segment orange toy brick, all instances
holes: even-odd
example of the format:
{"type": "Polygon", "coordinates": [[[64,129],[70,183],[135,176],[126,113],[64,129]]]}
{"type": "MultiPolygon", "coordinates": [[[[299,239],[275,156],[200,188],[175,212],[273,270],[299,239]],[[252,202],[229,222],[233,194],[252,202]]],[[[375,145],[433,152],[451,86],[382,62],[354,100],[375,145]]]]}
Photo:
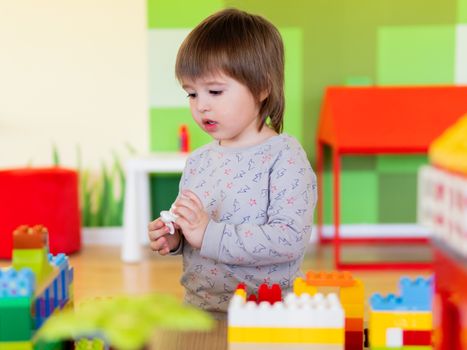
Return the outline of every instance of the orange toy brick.
{"type": "Polygon", "coordinates": [[[13,245],[14,249],[40,249],[48,245],[48,233],[47,229],[42,225],[37,225],[33,227],[30,227],[26,225],[22,225],[15,230],[13,234],[13,245]]]}
{"type": "Polygon", "coordinates": [[[355,282],[350,272],[346,271],[319,272],[308,271],[306,275],[306,281],[308,285],[318,286],[343,287],[354,286],[355,282]]]}

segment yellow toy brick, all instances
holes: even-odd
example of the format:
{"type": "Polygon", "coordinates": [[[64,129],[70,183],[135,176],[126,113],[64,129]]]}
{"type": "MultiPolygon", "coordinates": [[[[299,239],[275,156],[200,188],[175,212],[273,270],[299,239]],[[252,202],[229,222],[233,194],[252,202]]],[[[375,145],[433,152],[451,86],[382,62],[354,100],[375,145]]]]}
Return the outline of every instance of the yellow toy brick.
{"type": "Polygon", "coordinates": [[[345,287],[341,287],[340,290],[340,298],[341,304],[345,305],[346,304],[362,304],[364,299],[364,288],[363,284],[360,279],[355,279],[353,285],[351,286],[345,287]]]}
{"type": "Polygon", "coordinates": [[[307,282],[302,278],[296,278],[293,285],[293,292],[298,296],[302,295],[302,294],[306,293],[310,295],[315,295],[317,292],[317,288],[313,286],[307,284],[307,282]]]}

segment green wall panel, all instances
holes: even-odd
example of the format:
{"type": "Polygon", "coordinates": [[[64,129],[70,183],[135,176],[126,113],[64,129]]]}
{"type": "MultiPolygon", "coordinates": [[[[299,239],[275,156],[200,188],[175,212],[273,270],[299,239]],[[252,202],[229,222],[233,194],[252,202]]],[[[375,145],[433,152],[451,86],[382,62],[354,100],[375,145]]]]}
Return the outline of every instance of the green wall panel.
{"type": "MultiPolygon", "coordinates": [[[[297,28],[279,28],[284,42],[285,52],[285,96],[284,131],[296,137],[302,143],[305,136],[302,132],[303,118],[304,118],[303,111],[303,34],[301,29],[297,28]]],[[[306,137],[313,137],[313,135],[306,135],[306,137]]]]}
{"type": "Polygon", "coordinates": [[[169,210],[177,195],[179,187],[179,183],[181,176],[180,174],[160,174],[151,176],[150,182],[151,194],[151,208],[152,218],[156,218],[160,216],[160,212],[163,210],[169,210]]]}
{"type": "Polygon", "coordinates": [[[467,0],[458,0],[458,18],[457,16],[458,23],[467,24],[467,0]]]}
{"type": "Polygon", "coordinates": [[[192,118],[189,108],[152,108],[150,111],[150,151],[175,151],[179,150],[179,145],[178,134],[180,125],[184,124],[188,125],[192,150],[197,148],[211,141],[212,140],[209,135],[202,131],[192,118]]]}
{"type": "Polygon", "coordinates": [[[421,166],[427,164],[428,160],[426,155],[385,155],[383,156],[377,156],[376,159],[377,171],[381,173],[409,173],[416,174],[421,166]]]}
{"type": "Polygon", "coordinates": [[[379,174],[379,184],[378,223],[414,223],[416,216],[417,178],[416,173],[405,173],[401,174],[379,174]]]}
{"type": "Polygon", "coordinates": [[[378,74],[377,83],[386,85],[401,84],[454,84],[455,42],[455,25],[448,26],[420,26],[386,27],[380,28],[378,34],[378,74]]]}
{"type": "Polygon", "coordinates": [[[359,171],[374,171],[376,168],[376,156],[345,156],[341,158],[342,168],[346,171],[358,170],[359,171]]]}
{"type": "Polygon", "coordinates": [[[148,28],[187,28],[196,26],[200,22],[209,15],[223,8],[224,3],[220,0],[199,0],[195,1],[179,0],[173,0],[169,1],[163,0],[147,0],[148,22],[148,28]]]}
{"type": "Polygon", "coordinates": [[[367,223],[369,224],[378,223],[378,177],[373,171],[349,171],[342,174],[341,179],[341,219],[342,223],[350,224],[355,223],[367,223]]]}
{"type": "MultiPolygon", "coordinates": [[[[372,171],[362,171],[348,171],[341,174],[341,223],[347,224],[360,223],[374,224],[378,222],[378,176],[372,171]]],[[[330,171],[326,171],[323,179],[325,192],[324,207],[324,224],[330,224],[333,222],[333,208],[332,185],[333,177],[330,171]]]]}

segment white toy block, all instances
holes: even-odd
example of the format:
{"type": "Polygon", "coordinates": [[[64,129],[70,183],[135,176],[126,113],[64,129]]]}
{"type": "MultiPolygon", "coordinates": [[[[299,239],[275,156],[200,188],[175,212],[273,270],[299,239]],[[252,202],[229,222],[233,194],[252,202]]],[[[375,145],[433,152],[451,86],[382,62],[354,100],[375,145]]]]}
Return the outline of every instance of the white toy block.
{"type": "Polygon", "coordinates": [[[386,347],[391,348],[399,348],[403,346],[403,330],[400,328],[387,328],[386,331],[386,347]]]}
{"type": "Polygon", "coordinates": [[[229,327],[297,328],[343,328],[345,325],[345,318],[344,311],[336,294],[332,293],[325,297],[321,293],[311,296],[305,293],[298,297],[293,293],[288,293],[283,302],[277,302],[272,305],[267,302],[261,302],[259,305],[254,302],[246,302],[245,299],[238,295],[234,295],[229,304],[228,317],[229,327]]]}

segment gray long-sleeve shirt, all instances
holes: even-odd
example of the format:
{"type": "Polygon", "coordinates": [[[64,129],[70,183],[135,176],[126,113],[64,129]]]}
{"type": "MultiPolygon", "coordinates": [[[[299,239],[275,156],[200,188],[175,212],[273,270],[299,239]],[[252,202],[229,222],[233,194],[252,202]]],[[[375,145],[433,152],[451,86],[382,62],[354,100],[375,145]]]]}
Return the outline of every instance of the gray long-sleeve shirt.
{"type": "Polygon", "coordinates": [[[279,283],[284,293],[291,290],[294,279],[300,275],[300,267],[311,233],[313,213],[317,198],[315,175],[303,149],[297,140],[286,134],[279,134],[256,146],[244,148],[234,148],[222,147],[215,141],[193,152],[187,161],[180,183],[180,190],[189,189],[200,198],[210,218],[200,250],[193,248],[185,240],[178,251],[183,252],[184,271],[180,281],[186,289],[185,301],[213,313],[226,311],[230,299],[238,283],[244,282],[251,291],[256,291],[261,283],[279,283]]]}

